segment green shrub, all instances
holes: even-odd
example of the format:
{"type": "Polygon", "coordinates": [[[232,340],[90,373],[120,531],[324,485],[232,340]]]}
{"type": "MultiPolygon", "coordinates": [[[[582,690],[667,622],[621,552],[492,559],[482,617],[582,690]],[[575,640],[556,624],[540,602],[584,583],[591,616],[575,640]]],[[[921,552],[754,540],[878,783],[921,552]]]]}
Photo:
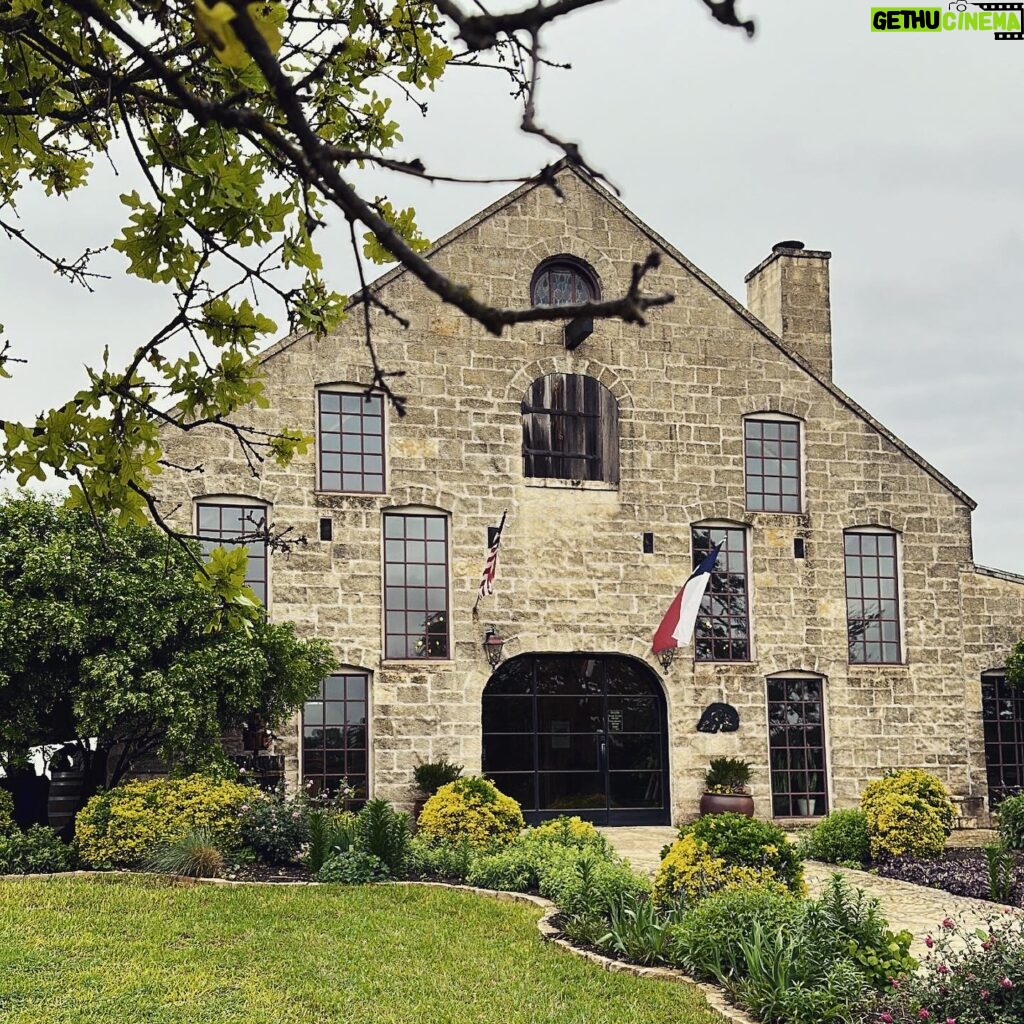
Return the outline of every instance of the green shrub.
{"type": "Polygon", "coordinates": [[[10,834],[16,827],[14,820],[14,803],[12,794],[5,789],[0,788],[0,836],[10,834]]]}
{"type": "Polygon", "coordinates": [[[259,860],[272,865],[292,863],[298,859],[302,845],[309,841],[309,805],[304,795],[287,796],[279,789],[271,793],[254,791],[250,802],[241,808],[240,833],[243,842],[259,860]]]}
{"type": "Polygon", "coordinates": [[[866,815],[861,809],[834,810],[818,823],[804,839],[801,851],[804,856],[834,864],[863,864],[870,857],[870,846],[866,815]]]}
{"type": "Polygon", "coordinates": [[[157,848],[180,840],[193,828],[207,829],[215,846],[225,853],[233,853],[241,844],[241,808],[253,799],[254,791],[251,787],[225,780],[213,780],[201,774],[181,778],[131,782],[92,797],[76,817],[76,837],[82,859],[93,867],[135,866],[143,863],[157,848]]]}
{"type": "Polygon", "coordinates": [[[359,850],[351,849],[331,857],[317,872],[316,879],[322,882],[354,885],[386,880],[389,876],[387,867],[377,856],[359,850]]]}
{"type": "Polygon", "coordinates": [[[214,838],[208,830],[200,828],[189,830],[182,838],[161,846],[149,857],[145,865],[149,871],[200,878],[219,877],[224,871],[224,858],[216,846],[214,838]]]}
{"type": "Polygon", "coordinates": [[[802,914],[801,903],[791,892],[776,884],[727,889],[712,895],[686,911],[671,929],[671,948],[670,959],[695,977],[715,981],[724,987],[742,974],[746,962],[739,942],[751,933],[756,923],[769,930],[785,930],[793,927],[802,914]]]}
{"type": "Polygon", "coordinates": [[[1011,849],[1024,850],[1024,794],[1006,798],[999,805],[997,811],[999,835],[1004,845],[1011,849]]]}
{"type": "Polygon", "coordinates": [[[474,857],[466,878],[468,884],[488,889],[521,892],[536,891],[539,886],[539,858],[536,850],[515,842],[504,849],[494,854],[474,857]]]}
{"type": "Polygon", "coordinates": [[[872,857],[886,855],[925,858],[941,856],[955,818],[955,810],[948,793],[939,779],[919,769],[905,769],[887,773],[883,778],[869,783],[862,794],[861,805],[866,817],[872,857]]]}
{"type": "Polygon", "coordinates": [[[914,936],[906,930],[896,934],[889,929],[887,921],[879,914],[879,902],[876,898],[867,896],[863,890],[850,886],[841,875],[835,873],[818,899],[806,902],[800,930],[807,948],[835,959],[847,958],[871,987],[880,990],[886,987],[889,980],[914,970],[918,963],[908,953],[914,936]]]}
{"type": "Polygon", "coordinates": [[[605,916],[612,902],[620,902],[624,895],[630,894],[640,897],[649,897],[651,892],[650,880],[633,872],[627,863],[620,860],[601,856],[592,850],[579,850],[551,847],[539,868],[539,890],[541,895],[553,901],[563,913],[570,917],[583,916],[605,916]]]}
{"type": "Polygon", "coordinates": [[[758,871],[768,869],[775,879],[794,892],[803,892],[803,874],[799,853],[783,831],[773,823],[734,813],[705,815],[679,831],[681,836],[691,835],[697,840],[706,844],[713,857],[722,859],[727,867],[745,867],[758,871]]]}
{"type": "Polygon", "coordinates": [[[327,861],[336,855],[350,850],[355,841],[356,817],[353,813],[324,808],[311,809],[308,815],[308,832],[309,842],[304,854],[303,860],[307,868],[315,875],[327,861]]]}
{"type": "Polygon", "coordinates": [[[386,800],[374,799],[367,802],[357,816],[355,824],[354,845],[358,851],[375,856],[386,866],[391,877],[398,878],[404,877],[409,853],[410,832],[408,815],[396,812],[386,800]]]}
{"type": "Polygon", "coordinates": [[[439,761],[421,763],[415,767],[413,773],[417,788],[428,796],[434,795],[441,786],[453,782],[460,777],[464,766],[453,763],[442,757],[439,761]]]}
{"type": "Polygon", "coordinates": [[[654,881],[653,896],[656,905],[663,909],[695,903],[717,892],[727,889],[760,885],[779,881],[771,868],[728,865],[723,857],[715,857],[706,842],[691,834],[686,834],[666,849],[654,881]]]}
{"type": "Polygon", "coordinates": [[[418,821],[419,830],[425,838],[436,843],[457,843],[464,839],[477,849],[487,849],[500,846],[512,841],[525,825],[518,802],[501,793],[490,781],[476,777],[465,777],[444,785],[427,801],[418,821]]]}
{"type": "Polygon", "coordinates": [[[611,847],[607,840],[592,823],[584,821],[577,816],[562,816],[541,823],[524,831],[517,840],[527,845],[542,844],[550,844],[581,849],[592,849],[603,854],[610,853],[611,847]]]}
{"type": "Polygon", "coordinates": [[[475,861],[473,848],[466,842],[451,844],[446,843],[432,844],[417,834],[410,839],[408,858],[408,871],[413,877],[451,881],[465,881],[475,861]]]}
{"type": "Polygon", "coordinates": [[[650,898],[638,898],[635,894],[625,893],[620,899],[612,902],[609,908],[609,924],[607,932],[598,940],[598,945],[618,955],[637,963],[646,965],[667,961],[671,947],[673,915],[660,912],[650,898]]]}
{"type": "Polygon", "coordinates": [[[70,870],[74,867],[75,857],[74,850],[62,841],[54,830],[38,824],[32,826],[24,833],[16,828],[5,834],[0,834],[0,874],[36,874],[61,872],[70,870]]]}

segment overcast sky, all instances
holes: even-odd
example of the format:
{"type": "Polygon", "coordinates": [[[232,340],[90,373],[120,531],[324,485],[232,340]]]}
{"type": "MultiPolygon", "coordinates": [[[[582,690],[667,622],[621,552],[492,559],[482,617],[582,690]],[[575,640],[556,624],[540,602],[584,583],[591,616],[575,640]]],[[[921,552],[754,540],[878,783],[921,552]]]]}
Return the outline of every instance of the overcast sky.
{"type": "MultiPolygon", "coordinates": [[[[796,238],[831,252],[835,382],[980,503],[974,518],[975,556],[978,563],[1024,573],[1024,402],[1024,347],[1019,313],[1024,282],[1024,118],[1024,42],[997,42],[986,32],[872,34],[868,0],[742,0],[741,9],[759,22],[755,40],[713,24],[699,0],[620,0],[571,16],[547,35],[550,55],[572,63],[573,71],[548,73],[540,92],[541,118],[564,135],[580,140],[587,158],[621,188],[625,203],[735,296],[744,299],[743,277],[779,239],[796,238]]],[[[119,358],[152,331],[166,302],[156,287],[125,278],[121,256],[109,252],[101,264],[114,277],[89,295],[56,279],[17,244],[0,239],[0,321],[30,364],[0,384],[0,417],[25,417],[67,399],[106,343],[119,358]]],[[[428,119],[399,111],[406,140],[402,154],[421,157],[431,170],[486,176],[530,173],[559,155],[517,131],[519,112],[500,76],[455,68],[431,99],[428,119]]],[[[20,209],[23,225],[66,254],[109,243],[125,221],[115,195],[135,185],[102,167],[95,188],[68,203],[26,195],[20,209]]],[[[507,190],[500,187],[408,187],[390,190],[396,205],[415,205],[427,236],[437,237],[507,190]]],[[[339,234],[336,287],[356,290],[339,234]]]]}

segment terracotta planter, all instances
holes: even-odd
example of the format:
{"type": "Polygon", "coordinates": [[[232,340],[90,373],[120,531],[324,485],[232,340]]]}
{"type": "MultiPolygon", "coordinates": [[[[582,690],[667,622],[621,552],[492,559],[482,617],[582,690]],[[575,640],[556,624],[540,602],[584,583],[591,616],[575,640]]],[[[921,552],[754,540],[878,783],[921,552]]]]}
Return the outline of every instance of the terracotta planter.
{"type": "Polygon", "coordinates": [[[753,798],[748,794],[720,794],[704,793],[700,798],[699,810],[701,816],[725,813],[738,813],[751,818],[754,814],[754,805],[753,798]]]}

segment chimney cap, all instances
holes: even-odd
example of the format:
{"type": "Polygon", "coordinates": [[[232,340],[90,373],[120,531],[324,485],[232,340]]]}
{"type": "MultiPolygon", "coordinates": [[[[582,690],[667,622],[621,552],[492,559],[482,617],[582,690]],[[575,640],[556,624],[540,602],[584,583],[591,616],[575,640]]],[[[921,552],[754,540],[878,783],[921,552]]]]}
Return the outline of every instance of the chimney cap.
{"type": "Polygon", "coordinates": [[[788,250],[803,250],[805,246],[804,242],[797,240],[785,240],[777,243],[772,246],[772,252],[780,252],[788,250]]]}

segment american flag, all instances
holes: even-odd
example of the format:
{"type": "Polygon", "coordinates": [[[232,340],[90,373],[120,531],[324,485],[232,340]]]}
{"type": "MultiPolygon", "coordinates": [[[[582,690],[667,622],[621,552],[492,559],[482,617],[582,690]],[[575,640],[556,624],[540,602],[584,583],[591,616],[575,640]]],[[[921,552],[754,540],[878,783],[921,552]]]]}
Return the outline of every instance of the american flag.
{"type": "Polygon", "coordinates": [[[492,593],[493,584],[496,574],[498,553],[502,532],[507,514],[506,508],[491,541],[481,579],[476,602],[477,605],[480,599],[492,593]]]}

